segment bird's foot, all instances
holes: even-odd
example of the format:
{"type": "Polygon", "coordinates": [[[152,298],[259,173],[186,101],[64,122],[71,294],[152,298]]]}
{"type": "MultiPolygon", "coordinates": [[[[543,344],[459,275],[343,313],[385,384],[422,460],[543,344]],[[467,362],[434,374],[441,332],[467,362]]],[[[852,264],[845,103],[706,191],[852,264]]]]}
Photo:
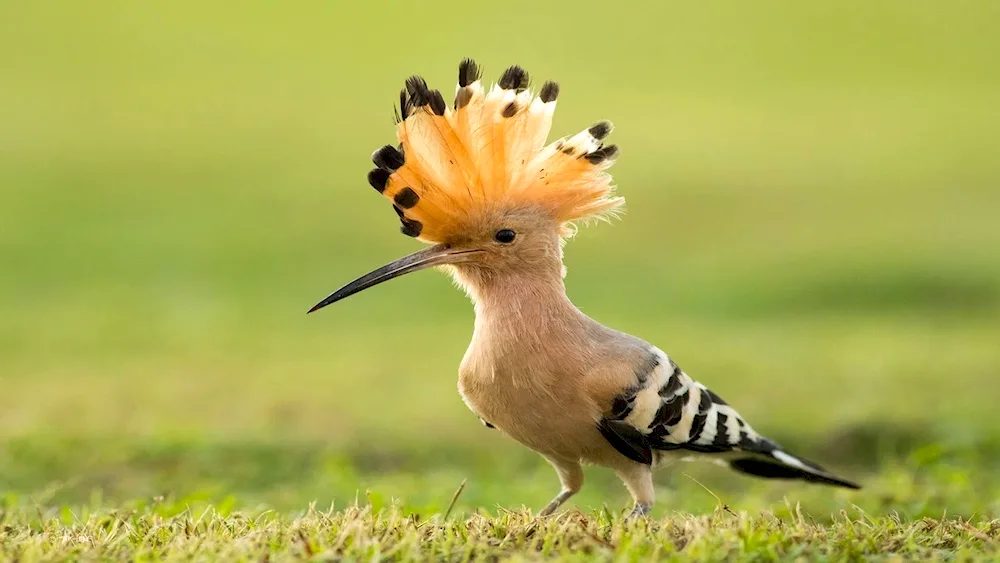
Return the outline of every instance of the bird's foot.
{"type": "Polygon", "coordinates": [[[626,520],[632,520],[645,517],[648,515],[651,509],[651,505],[641,504],[636,503],[632,510],[626,518],[626,520]]]}

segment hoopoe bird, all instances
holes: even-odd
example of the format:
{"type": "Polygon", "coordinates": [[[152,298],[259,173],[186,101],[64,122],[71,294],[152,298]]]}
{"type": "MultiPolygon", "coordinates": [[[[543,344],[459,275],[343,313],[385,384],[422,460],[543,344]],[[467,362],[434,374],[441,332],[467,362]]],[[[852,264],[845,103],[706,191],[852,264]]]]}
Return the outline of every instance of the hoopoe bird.
{"type": "Polygon", "coordinates": [[[445,268],[475,303],[475,324],[471,343],[460,365],[458,388],[465,403],[482,421],[542,455],[557,471],[562,491],[538,514],[549,515],[581,488],[584,478],[582,463],[613,468],[635,500],[631,515],[645,515],[654,504],[653,469],[679,459],[706,458],[722,462],[739,472],[765,478],[793,479],[857,489],[858,485],[838,477],[817,464],[791,454],[758,433],[724,400],[688,375],[664,352],[639,338],[608,328],[584,314],[568,299],[564,284],[563,246],[577,223],[611,218],[623,205],[607,172],[619,153],[617,146],[605,143],[613,124],[603,120],[576,134],[546,143],[560,90],[556,82],[545,82],[536,95],[529,87],[529,74],[519,66],[509,67],[488,91],[482,85],[478,64],[467,58],[459,66],[457,91],[452,107],[418,75],[408,78],[400,95],[395,127],[399,146],[385,145],[374,152],[368,182],[391,203],[402,224],[401,233],[433,245],[388,264],[344,285],[312,308],[309,313],[393,278],[430,267],[445,268]]]}

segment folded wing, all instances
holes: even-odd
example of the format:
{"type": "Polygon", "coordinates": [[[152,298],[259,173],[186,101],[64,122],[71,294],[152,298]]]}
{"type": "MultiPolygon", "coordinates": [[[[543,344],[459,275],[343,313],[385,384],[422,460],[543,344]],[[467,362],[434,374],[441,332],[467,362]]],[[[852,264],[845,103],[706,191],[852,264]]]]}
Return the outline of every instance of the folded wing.
{"type": "Polygon", "coordinates": [[[754,431],[735,409],[706,387],[692,379],[661,351],[652,349],[644,367],[637,370],[634,384],[615,397],[599,427],[603,435],[620,453],[639,463],[654,465],[666,457],[666,452],[701,454],[725,459],[734,470],[764,478],[797,479],[857,489],[858,485],[838,477],[816,464],[788,453],[777,444],[754,431]]]}

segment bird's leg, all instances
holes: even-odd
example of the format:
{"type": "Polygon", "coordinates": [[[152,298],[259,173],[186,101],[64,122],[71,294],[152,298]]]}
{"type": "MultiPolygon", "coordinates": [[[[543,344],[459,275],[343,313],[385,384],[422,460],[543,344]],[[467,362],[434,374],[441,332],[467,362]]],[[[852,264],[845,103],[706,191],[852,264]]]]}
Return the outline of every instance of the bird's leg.
{"type": "Polygon", "coordinates": [[[641,517],[647,515],[653,506],[655,499],[655,495],[652,476],[652,470],[650,466],[636,463],[616,471],[618,475],[629,491],[635,503],[633,509],[629,515],[629,518],[641,517]]]}
{"type": "Polygon", "coordinates": [[[547,458],[557,471],[562,487],[560,493],[544,508],[539,512],[538,516],[547,516],[553,513],[557,509],[567,500],[580,490],[584,479],[584,475],[580,463],[576,460],[559,460],[547,458]]]}

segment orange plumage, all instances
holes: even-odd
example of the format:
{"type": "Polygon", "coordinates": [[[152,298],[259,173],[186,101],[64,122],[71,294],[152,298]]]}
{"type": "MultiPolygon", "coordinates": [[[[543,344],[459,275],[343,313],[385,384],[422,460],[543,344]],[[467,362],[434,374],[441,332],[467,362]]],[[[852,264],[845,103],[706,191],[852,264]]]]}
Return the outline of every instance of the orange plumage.
{"type": "Polygon", "coordinates": [[[402,223],[402,232],[430,243],[448,242],[491,209],[529,207],[540,208],[561,223],[604,217],[620,209],[625,201],[614,195],[614,187],[607,171],[618,155],[617,147],[601,143],[612,129],[610,122],[600,122],[577,134],[546,144],[560,88],[553,82],[545,82],[537,96],[529,88],[529,75],[518,66],[509,67],[487,93],[480,81],[480,70],[472,59],[464,59],[459,68],[459,81],[453,106],[448,107],[439,91],[430,89],[420,76],[411,76],[401,92],[396,132],[399,148],[387,145],[375,151],[372,159],[378,167],[369,173],[369,183],[391,201],[402,223]]]}

